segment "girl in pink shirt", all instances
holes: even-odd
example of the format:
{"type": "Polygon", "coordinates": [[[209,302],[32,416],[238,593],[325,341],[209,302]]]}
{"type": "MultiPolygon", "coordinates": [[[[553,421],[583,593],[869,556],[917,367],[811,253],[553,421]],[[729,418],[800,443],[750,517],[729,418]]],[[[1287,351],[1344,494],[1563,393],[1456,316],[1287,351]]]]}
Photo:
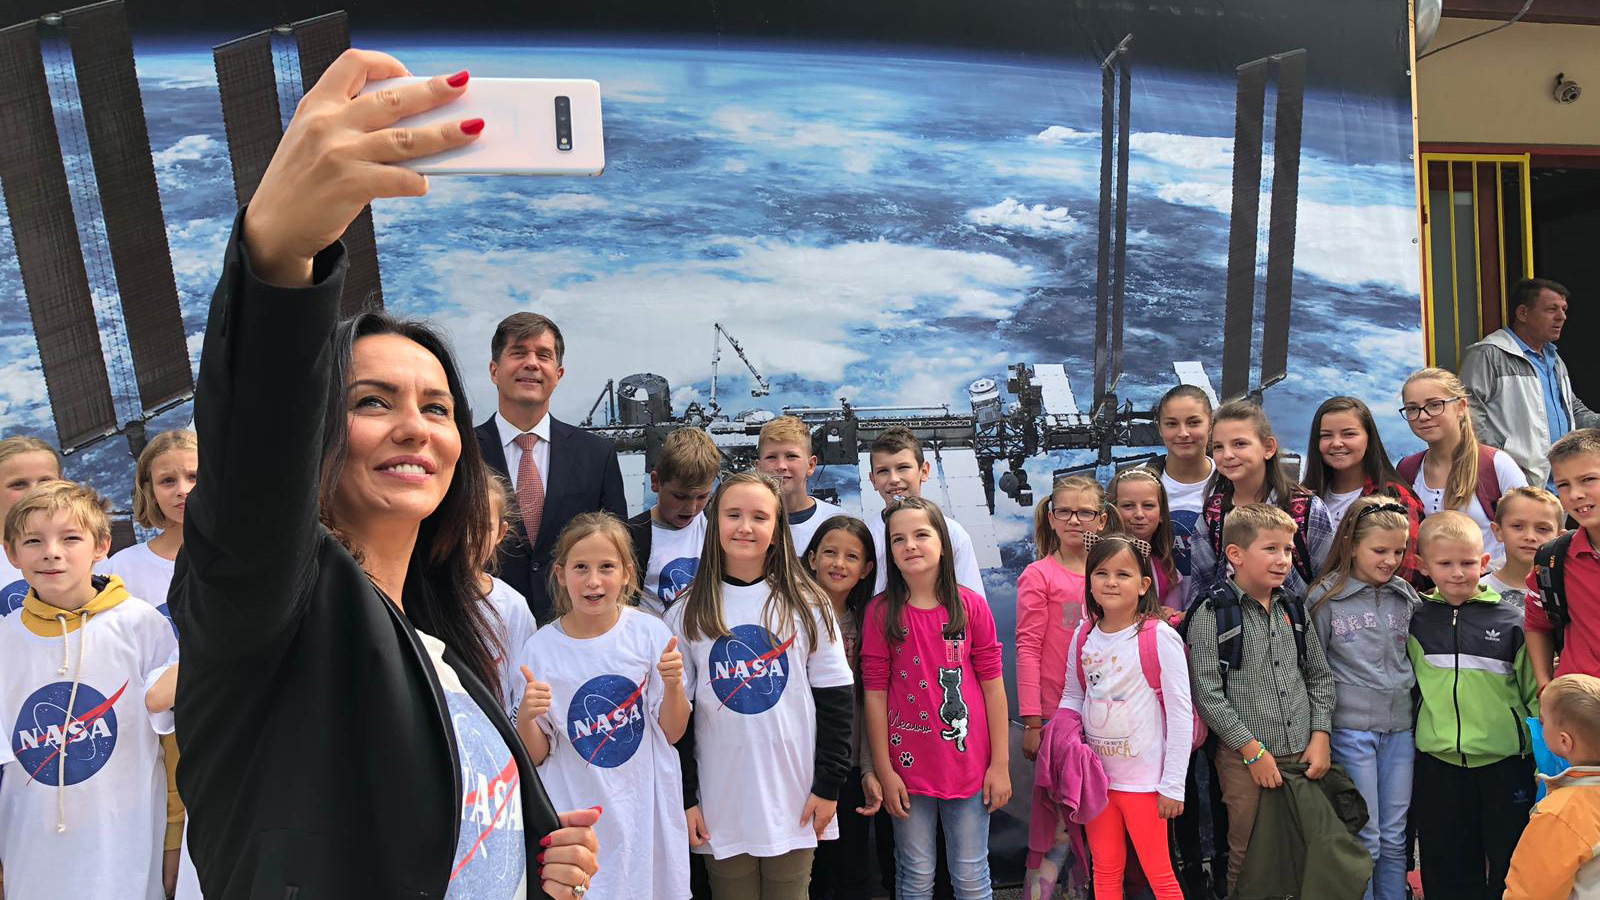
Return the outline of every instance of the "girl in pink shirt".
{"type": "Polygon", "coordinates": [[[931,898],[935,874],[937,825],[943,821],[952,886],[957,900],[987,900],[992,897],[988,858],[988,817],[1011,799],[1006,733],[1007,703],[1002,680],[1002,653],[991,613],[982,597],[957,585],[948,528],[938,506],[922,497],[906,497],[884,513],[890,565],[886,592],[871,601],[862,631],[862,663],[867,733],[887,812],[895,818],[897,889],[901,900],[931,898]]]}

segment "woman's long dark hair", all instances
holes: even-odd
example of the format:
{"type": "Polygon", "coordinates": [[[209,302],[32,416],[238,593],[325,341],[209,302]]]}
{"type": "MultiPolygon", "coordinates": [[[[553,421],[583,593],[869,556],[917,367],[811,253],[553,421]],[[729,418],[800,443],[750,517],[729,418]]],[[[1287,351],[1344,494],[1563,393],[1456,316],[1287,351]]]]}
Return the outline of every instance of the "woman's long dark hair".
{"type": "Polygon", "coordinates": [[[506,653],[489,619],[477,579],[484,548],[490,540],[488,484],[481,452],[473,431],[472,415],[464,386],[446,341],[426,323],[395,318],[381,312],[365,312],[339,322],[333,334],[333,372],[325,412],[319,503],[323,523],[349,546],[332,522],[334,499],[346,460],[348,445],[347,385],[355,343],[362,338],[377,335],[397,335],[420,345],[437,359],[445,372],[453,406],[453,417],[460,439],[460,452],[451,481],[438,507],[422,521],[406,576],[404,613],[416,627],[442,641],[497,695],[501,689],[496,660],[506,653]]]}
{"type": "Polygon", "coordinates": [[[1323,401],[1314,415],[1311,425],[1303,482],[1306,487],[1315,494],[1326,499],[1334,481],[1334,473],[1323,457],[1320,448],[1320,433],[1323,419],[1326,415],[1341,412],[1350,412],[1356,416],[1367,436],[1367,446],[1361,467],[1366,482],[1381,490],[1392,484],[1402,483],[1384,448],[1374,417],[1368,406],[1360,399],[1348,396],[1336,396],[1323,401]]]}
{"type": "Polygon", "coordinates": [[[967,628],[966,610],[955,573],[953,548],[945,518],[937,504],[925,498],[907,496],[888,506],[882,514],[885,528],[887,579],[883,627],[887,643],[892,645],[901,643],[907,635],[903,612],[910,599],[910,586],[894,561],[890,530],[893,517],[907,511],[922,511],[940,540],[941,556],[934,590],[948,617],[944,630],[945,638],[952,639],[967,628]]]}

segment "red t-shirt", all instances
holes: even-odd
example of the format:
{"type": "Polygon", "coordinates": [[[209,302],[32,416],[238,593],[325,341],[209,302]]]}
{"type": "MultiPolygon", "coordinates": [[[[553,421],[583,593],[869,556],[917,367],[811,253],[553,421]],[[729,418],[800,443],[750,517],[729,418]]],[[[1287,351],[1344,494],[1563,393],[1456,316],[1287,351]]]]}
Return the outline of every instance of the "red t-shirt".
{"type": "Polygon", "coordinates": [[[963,587],[958,589],[968,617],[965,632],[947,641],[943,630],[950,617],[942,606],[927,611],[906,606],[903,617],[907,638],[891,647],[884,635],[885,598],[879,594],[868,607],[861,637],[863,685],[867,691],[886,691],[890,764],[912,794],[949,799],[964,799],[979,793],[991,758],[986,707],[980,682],[1002,677],[1002,652],[991,611],[983,598],[963,587]]]}
{"type": "MultiPolygon", "coordinates": [[[[1600,675],[1600,559],[1585,529],[1578,529],[1567,550],[1563,580],[1570,620],[1565,630],[1563,647],[1555,675],[1576,674],[1600,675]]],[[[1527,578],[1525,629],[1549,634],[1553,630],[1541,603],[1535,569],[1527,578]]]]}

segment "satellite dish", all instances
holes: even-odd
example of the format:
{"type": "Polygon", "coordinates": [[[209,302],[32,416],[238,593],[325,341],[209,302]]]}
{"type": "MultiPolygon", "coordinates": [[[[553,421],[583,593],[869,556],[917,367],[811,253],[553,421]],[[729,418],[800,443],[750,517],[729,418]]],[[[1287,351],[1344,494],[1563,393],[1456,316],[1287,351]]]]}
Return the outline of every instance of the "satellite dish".
{"type": "Polygon", "coordinates": [[[1419,54],[1427,48],[1437,33],[1442,14],[1442,0],[1415,0],[1415,31],[1416,49],[1419,54]]]}

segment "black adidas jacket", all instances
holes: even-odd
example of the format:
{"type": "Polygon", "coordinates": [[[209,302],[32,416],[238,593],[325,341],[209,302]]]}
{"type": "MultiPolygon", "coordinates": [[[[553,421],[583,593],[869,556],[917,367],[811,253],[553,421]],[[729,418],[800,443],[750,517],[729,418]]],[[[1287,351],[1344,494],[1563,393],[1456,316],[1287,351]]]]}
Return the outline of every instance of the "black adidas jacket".
{"type": "MultiPolygon", "coordinates": [[[[348,552],[319,524],[317,495],[323,408],[332,371],[331,344],[347,262],[339,243],[317,256],[312,287],[287,290],[262,283],[248,269],[237,220],[208,321],[196,395],[195,422],[201,449],[199,481],[189,500],[184,539],[169,597],[182,655],[176,705],[179,789],[189,811],[189,848],[207,900],[391,898],[438,900],[447,891],[462,807],[461,771],[443,694],[411,624],[380,594],[348,552]]],[[[559,822],[499,700],[459,659],[446,655],[470,694],[510,745],[520,773],[531,897],[542,897],[534,863],[539,840],[559,822]]]]}

